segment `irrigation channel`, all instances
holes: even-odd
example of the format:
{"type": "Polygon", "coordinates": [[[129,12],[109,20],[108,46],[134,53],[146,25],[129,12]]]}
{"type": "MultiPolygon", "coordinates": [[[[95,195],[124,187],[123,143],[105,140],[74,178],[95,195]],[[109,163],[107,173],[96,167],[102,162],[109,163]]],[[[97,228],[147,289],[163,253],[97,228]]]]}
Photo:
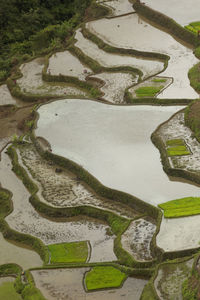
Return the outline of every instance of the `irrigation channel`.
{"type": "MultiPolygon", "coordinates": [[[[107,1],[99,0],[97,5],[107,8],[107,15],[77,27],[69,47],[43,57],[35,58],[20,65],[16,74],[0,86],[0,146],[1,150],[0,173],[0,243],[0,296],[9,288],[16,294],[16,299],[24,299],[26,292],[31,299],[31,293],[38,299],[117,299],[137,300],[169,299],[198,299],[193,296],[185,298],[184,289],[199,265],[200,223],[199,196],[200,145],[193,133],[186,125],[184,117],[186,106],[200,95],[192,88],[187,71],[200,61],[194,54],[196,36],[183,27],[199,19],[199,1],[149,0],[140,1],[118,0],[107,1]],[[195,213],[182,212],[174,217],[167,217],[167,211],[160,209],[166,201],[196,197],[195,213]],[[166,29],[159,21],[161,15],[165,19],[166,29]],[[16,288],[21,280],[22,288],[16,288]],[[29,130],[23,131],[25,125],[29,130]]],[[[192,203],[188,200],[185,210],[190,211],[192,203]]],[[[199,288],[196,283],[196,295],[199,288]]]]}

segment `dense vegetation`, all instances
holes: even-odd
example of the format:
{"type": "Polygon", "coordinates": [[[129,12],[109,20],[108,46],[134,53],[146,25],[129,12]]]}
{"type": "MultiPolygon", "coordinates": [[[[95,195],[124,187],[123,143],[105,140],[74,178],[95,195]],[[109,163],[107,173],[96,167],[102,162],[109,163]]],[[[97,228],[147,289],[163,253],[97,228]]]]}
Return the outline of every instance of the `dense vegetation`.
{"type": "Polygon", "coordinates": [[[73,30],[83,19],[88,14],[91,7],[92,0],[28,0],[1,0],[0,3],[0,80],[5,79],[9,74],[13,66],[14,66],[32,56],[46,53],[50,49],[59,47],[62,43],[66,43],[68,38],[72,35],[73,30]]]}

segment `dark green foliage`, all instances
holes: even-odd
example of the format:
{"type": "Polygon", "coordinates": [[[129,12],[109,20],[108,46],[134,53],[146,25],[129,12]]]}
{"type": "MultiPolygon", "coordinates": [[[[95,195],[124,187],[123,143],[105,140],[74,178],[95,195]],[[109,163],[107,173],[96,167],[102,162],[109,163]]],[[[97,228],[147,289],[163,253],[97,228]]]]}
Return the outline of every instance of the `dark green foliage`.
{"type": "Polygon", "coordinates": [[[94,2],[91,7],[92,0],[73,0],[69,1],[57,0],[46,1],[40,0],[0,0],[0,71],[0,81],[5,80],[14,66],[23,62],[27,55],[34,57],[35,55],[48,53],[49,51],[57,49],[66,45],[77,25],[81,23],[86,16],[86,9],[90,11],[87,12],[87,17],[96,17],[96,15],[104,15],[108,12],[105,8],[97,9],[98,6],[94,2]]]}
{"type": "MultiPolygon", "coordinates": [[[[188,77],[189,77],[191,86],[199,93],[200,91],[200,63],[198,63],[189,70],[188,77]]],[[[196,55],[200,55],[198,54],[199,50],[196,50],[196,55]]],[[[198,47],[197,49],[199,49],[198,47]]]]}

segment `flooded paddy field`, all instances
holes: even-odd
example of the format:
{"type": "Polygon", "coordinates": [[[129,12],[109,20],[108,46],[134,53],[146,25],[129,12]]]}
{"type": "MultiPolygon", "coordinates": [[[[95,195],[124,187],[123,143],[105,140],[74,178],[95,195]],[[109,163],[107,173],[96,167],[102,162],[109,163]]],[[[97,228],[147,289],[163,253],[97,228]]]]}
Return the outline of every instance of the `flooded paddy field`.
{"type": "MultiPolygon", "coordinates": [[[[97,1],[112,10],[109,16],[85,24],[87,29],[105,42],[115,47],[164,54],[170,57],[166,70],[163,61],[109,53],[100,49],[96,44],[83,36],[80,27],[75,33],[75,46],[87,56],[98,62],[101,66],[110,68],[121,67],[130,67],[143,71],[142,79],[129,72],[106,72],[94,74],[88,66],[81,63],[77,57],[67,50],[52,54],[47,69],[47,75],[61,75],[74,77],[83,81],[96,79],[99,84],[94,86],[102,92],[102,96],[96,101],[86,100],[89,94],[77,86],[55,82],[46,82],[42,80],[42,73],[47,61],[47,57],[41,58],[22,64],[20,68],[22,75],[17,81],[23,94],[65,96],[72,98],[48,103],[38,108],[39,117],[34,131],[37,139],[44,142],[46,150],[72,160],[88,171],[107,187],[126,192],[155,206],[166,201],[184,197],[199,196],[199,187],[185,182],[179,182],[177,178],[173,181],[164,173],[158,149],[152,144],[151,136],[155,129],[164,143],[171,139],[183,139],[191,151],[191,155],[169,158],[172,166],[195,172],[199,170],[200,145],[193,137],[193,133],[184,124],[183,106],[115,105],[124,104],[124,93],[128,88],[133,98],[137,96],[136,89],[148,87],[162,87],[155,98],[194,99],[200,97],[190,85],[187,74],[189,69],[198,62],[190,48],[180,43],[167,33],[151,25],[135,13],[132,7],[132,3],[127,0],[97,1]],[[97,103],[103,99],[113,104],[97,103]]],[[[13,212],[5,218],[11,229],[39,238],[45,245],[85,241],[89,249],[88,263],[117,262],[117,257],[124,272],[128,270],[122,265],[133,266],[123,254],[123,248],[139,263],[138,273],[150,277],[153,273],[145,266],[152,268],[151,261],[155,259],[155,266],[158,271],[154,284],[158,297],[165,300],[182,299],[181,286],[191,270],[193,259],[177,264],[172,263],[157,265],[156,259],[151,252],[151,242],[156,229],[157,219],[153,220],[147,216],[148,210],[142,216],[124,205],[100,197],[76,176],[39,156],[30,138],[27,143],[16,146],[19,162],[39,189],[37,194],[41,202],[55,208],[90,206],[103,210],[110,211],[131,220],[129,227],[121,236],[115,236],[107,224],[98,220],[83,216],[65,219],[48,219],[38,213],[29,202],[30,193],[12,170],[12,164],[4,149],[1,154],[0,171],[0,186],[12,192],[13,212]]],[[[84,268],[44,269],[31,271],[35,284],[48,300],[81,299],[139,300],[147,280],[132,277],[128,277],[121,288],[89,292],[85,292],[83,281],[85,273],[91,269],[83,263],[84,268]]],[[[198,248],[200,241],[200,215],[173,219],[162,219],[160,230],[156,239],[157,245],[166,252],[198,248]]],[[[0,114],[0,150],[9,142],[14,139],[13,134],[21,135],[23,131],[18,124],[33,108],[32,104],[24,108],[14,108],[12,116],[3,111],[6,104],[25,106],[19,100],[12,97],[6,85],[0,85],[0,114]]],[[[42,262],[37,253],[8,242],[0,235],[0,264],[17,263],[24,269],[42,267],[42,262]]],[[[170,5],[160,1],[144,0],[145,4],[158,10],[175,19],[179,24],[184,25],[196,20],[199,4],[194,0],[189,4],[185,0],[180,4],[170,0],[170,5]],[[184,6],[184,11],[179,9],[180,5],[184,6]],[[187,4],[192,8],[187,10],[187,4]]],[[[0,286],[10,279],[0,279],[0,286]]],[[[133,273],[138,272],[134,265],[133,273]]]]}
{"type": "MultiPolygon", "coordinates": [[[[31,250],[24,248],[18,246],[8,241],[3,238],[2,233],[0,233],[0,246],[1,244],[0,251],[0,265],[10,263],[14,263],[19,265],[25,270],[31,268],[37,267],[41,267],[43,265],[43,261],[42,261],[37,253],[31,250]]],[[[1,283],[1,279],[3,278],[0,278],[0,285],[1,283]]]]}
{"type": "Polygon", "coordinates": [[[119,215],[123,216],[127,218],[133,218],[137,216],[137,212],[130,208],[122,204],[98,196],[92,191],[77,179],[76,176],[70,173],[63,169],[62,168],[60,173],[55,172],[58,169],[56,165],[53,165],[41,158],[32,144],[27,144],[20,147],[20,151],[18,151],[19,159],[20,163],[25,167],[30,176],[32,175],[35,182],[39,188],[39,196],[40,200],[45,202],[49,205],[56,207],[68,207],[83,206],[83,205],[96,207],[114,212],[119,215]]]}
{"type": "Polygon", "coordinates": [[[48,300],[54,300],[61,299],[59,300],[70,299],[76,300],[83,299],[93,300],[108,299],[113,300],[118,299],[122,299],[126,300],[133,299],[139,299],[139,298],[144,287],[147,282],[146,280],[128,277],[121,288],[98,291],[86,293],[83,286],[83,281],[84,273],[90,269],[88,268],[73,268],[71,269],[67,269],[35,270],[31,271],[31,273],[37,286],[48,300]]]}
{"type": "Polygon", "coordinates": [[[151,8],[160,12],[175,20],[178,23],[183,26],[196,21],[200,21],[199,13],[200,7],[200,2],[197,0],[190,0],[189,2],[186,0],[179,1],[173,0],[171,0],[167,2],[164,0],[144,0],[143,3],[151,8]]]}
{"type": "Polygon", "coordinates": [[[78,88],[71,85],[65,83],[45,82],[42,79],[42,71],[44,67],[44,58],[38,58],[30,62],[23,64],[20,68],[21,74],[22,72],[22,76],[21,78],[17,80],[17,82],[24,93],[38,94],[53,95],[57,96],[70,95],[78,95],[87,96],[86,92],[85,92],[78,88]]]}
{"type": "Polygon", "coordinates": [[[192,269],[193,261],[195,260],[191,259],[190,260],[180,263],[162,264],[159,268],[158,274],[154,282],[154,285],[157,293],[159,297],[159,299],[164,300],[172,300],[170,299],[182,300],[182,291],[181,293],[183,283],[189,276],[192,269]]]}
{"type": "Polygon", "coordinates": [[[145,261],[152,260],[153,258],[151,254],[150,244],[154,233],[156,229],[156,225],[144,218],[143,218],[135,220],[131,223],[129,227],[122,236],[121,240],[123,248],[131,254],[135,259],[136,260],[141,261],[145,261]]]}
{"type": "Polygon", "coordinates": [[[90,261],[111,261],[116,260],[113,250],[113,241],[115,237],[114,235],[110,234],[110,230],[109,226],[99,221],[84,217],[76,218],[69,220],[58,222],[48,220],[37,213],[29,202],[30,195],[22,183],[11,170],[12,166],[9,158],[4,151],[1,158],[0,176],[2,187],[12,191],[13,195],[12,199],[14,208],[12,213],[5,218],[11,228],[22,233],[29,234],[42,240],[46,244],[89,240],[92,248],[90,261]]]}
{"type": "Polygon", "coordinates": [[[139,69],[143,72],[143,78],[144,78],[157,74],[157,73],[162,71],[165,65],[161,62],[153,60],[142,59],[134,57],[124,55],[112,54],[106,52],[100,49],[96,44],[89,40],[83,37],[83,36],[80,29],[79,28],[76,32],[75,38],[77,41],[75,44],[76,47],[80,48],[83,53],[90,57],[95,58],[96,61],[100,64],[105,67],[111,67],[128,66],[139,69]]]}
{"type": "Polygon", "coordinates": [[[174,113],[182,108],[178,106],[159,107],[147,106],[116,106],[103,104],[87,100],[83,101],[76,99],[60,101],[56,101],[39,108],[39,118],[35,132],[37,136],[43,136],[51,145],[53,153],[66,157],[74,161],[86,169],[106,186],[129,193],[152,204],[156,205],[165,201],[182,197],[199,195],[199,188],[193,185],[169,180],[168,176],[164,173],[161,165],[159,152],[152,143],[150,138],[152,133],[161,123],[165,121],[174,113]]]}
{"type": "Polygon", "coordinates": [[[173,77],[173,83],[159,95],[159,98],[185,98],[194,99],[200,97],[193,89],[190,84],[187,74],[189,69],[199,61],[193,54],[193,50],[179,43],[171,36],[169,34],[154,27],[142,19],[136,14],[132,15],[124,16],[119,18],[109,19],[102,19],[90,22],[86,24],[88,29],[106,42],[116,47],[130,48],[143,51],[156,52],[168,55],[170,58],[167,69],[159,74],[160,76],[173,77]],[[133,28],[133,31],[128,29],[133,28]]]}
{"type": "Polygon", "coordinates": [[[124,14],[133,13],[134,11],[133,6],[132,8],[132,3],[127,0],[120,0],[106,1],[98,0],[100,1],[96,1],[100,4],[111,9],[111,16],[119,16],[124,14]]]}
{"type": "Polygon", "coordinates": [[[165,251],[177,251],[186,249],[197,248],[199,247],[200,240],[199,235],[200,237],[200,214],[195,216],[183,217],[171,219],[163,217],[161,225],[160,230],[157,236],[157,245],[165,251]]]}
{"type": "Polygon", "coordinates": [[[57,75],[61,74],[67,76],[73,76],[78,78],[81,80],[85,80],[85,77],[90,73],[92,73],[92,70],[85,66],[73,55],[68,51],[63,51],[65,52],[59,52],[52,55],[49,60],[49,65],[47,71],[48,74],[53,75],[57,75]]]}
{"type": "Polygon", "coordinates": [[[0,85],[0,96],[1,94],[0,101],[0,105],[6,105],[10,104],[15,105],[17,104],[17,100],[11,96],[10,92],[9,91],[6,84],[2,84],[4,85],[0,85]]]}

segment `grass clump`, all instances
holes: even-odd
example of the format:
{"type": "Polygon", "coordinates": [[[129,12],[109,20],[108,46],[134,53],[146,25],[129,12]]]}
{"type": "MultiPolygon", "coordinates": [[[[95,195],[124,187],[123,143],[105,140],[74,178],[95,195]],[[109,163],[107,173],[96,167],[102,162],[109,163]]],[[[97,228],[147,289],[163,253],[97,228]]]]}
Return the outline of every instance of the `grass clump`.
{"type": "Polygon", "coordinates": [[[164,86],[155,87],[151,87],[145,86],[147,87],[141,87],[135,90],[137,97],[141,98],[144,97],[152,97],[156,96],[156,95],[163,87],[164,86]]]}
{"type": "Polygon", "coordinates": [[[166,145],[168,146],[167,148],[167,152],[168,156],[176,156],[189,155],[190,153],[190,152],[187,147],[184,141],[185,140],[179,139],[174,139],[166,141],[166,145]]]}
{"type": "Polygon", "coordinates": [[[88,255],[88,248],[87,243],[88,242],[85,241],[81,242],[76,242],[57,244],[53,244],[48,246],[51,256],[51,263],[75,263],[86,262],[88,255]]]}
{"type": "Polygon", "coordinates": [[[14,283],[12,282],[4,282],[4,283],[0,285],[0,299],[9,300],[13,299],[14,300],[20,300],[22,299],[20,295],[16,292],[14,285],[14,283]]]}
{"type": "Polygon", "coordinates": [[[160,208],[164,210],[164,217],[169,218],[174,218],[178,217],[195,215],[200,214],[200,198],[198,197],[187,197],[179,199],[169,201],[158,205],[160,208]]]}
{"type": "Polygon", "coordinates": [[[119,270],[111,266],[99,266],[95,267],[90,271],[86,273],[85,279],[85,283],[88,291],[102,289],[109,288],[113,288],[120,287],[124,280],[126,279],[127,275],[119,270]]]}
{"type": "Polygon", "coordinates": [[[166,79],[159,79],[157,78],[156,80],[156,78],[151,81],[153,82],[166,82],[166,79]]]}

